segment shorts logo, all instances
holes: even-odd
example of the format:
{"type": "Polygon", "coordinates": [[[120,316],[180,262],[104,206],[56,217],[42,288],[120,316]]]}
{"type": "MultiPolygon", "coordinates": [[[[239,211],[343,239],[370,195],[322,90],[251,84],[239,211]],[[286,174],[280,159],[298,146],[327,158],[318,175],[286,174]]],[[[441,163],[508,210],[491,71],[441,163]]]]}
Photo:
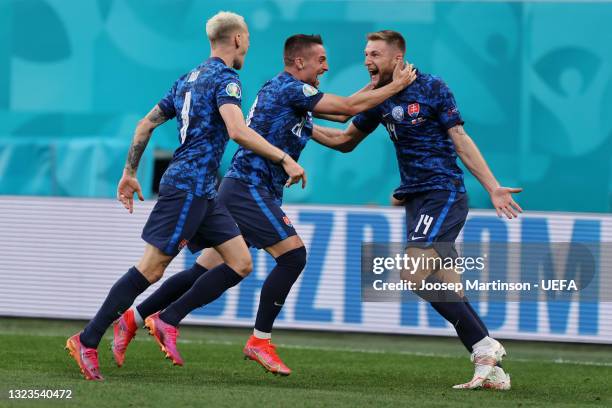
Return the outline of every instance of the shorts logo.
{"type": "Polygon", "coordinates": [[[178,249],[180,250],[185,247],[188,243],[188,240],[187,239],[183,239],[179,242],[178,249]]]}
{"type": "Polygon", "coordinates": [[[407,110],[409,115],[413,118],[418,116],[420,111],[420,107],[419,103],[413,103],[409,105],[407,110]]]}
{"type": "Polygon", "coordinates": [[[227,83],[226,90],[225,88],[227,95],[240,99],[241,97],[241,90],[238,84],[236,83],[232,82],[228,84],[227,83]]]}
{"type": "Polygon", "coordinates": [[[291,222],[289,218],[286,216],[284,216],[283,219],[284,222],[287,226],[292,227],[293,227],[291,222]]]}
{"type": "Polygon", "coordinates": [[[308,97],[316,95],[318,93],[318,89],[308,84],[304,84],[302,88],[302,90],[305,96],[308,97]]]}
{"type": "Polygon", "coordinates": [[[392,110],[392,117],[393,117],[395,121],[400,122],[404,119],[404,115],[403,108],[400,106],[395,106],[392,110]]]}

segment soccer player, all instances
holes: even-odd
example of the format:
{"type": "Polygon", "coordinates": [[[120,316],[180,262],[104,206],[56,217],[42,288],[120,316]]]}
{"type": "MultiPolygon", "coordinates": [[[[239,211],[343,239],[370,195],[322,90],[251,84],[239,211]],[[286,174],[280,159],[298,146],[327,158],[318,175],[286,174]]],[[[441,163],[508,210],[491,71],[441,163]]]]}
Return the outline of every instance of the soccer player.
{"type": "MultiPolygon", "coordinates": [[[[302,180],[303,186],[306,181],[304,170],[280,149],[272,145],[245,124],[241,109],[241,84],[236,70],[242,67],[249,45],[248,27],[242,17],[234,13],[220,12],[207,21],[206,30],[212,49],[210,58],[177,80],[164,98],[138,123],[122,177],[118,186],[118,198],[132,214],[134,193],[144,200],[136,174],[140,158],[155,128],[176,116],[180,143],[160,183],[159,198],[143,230],[142,237],[146,242],[144,254],[138,264],[129,269],[114,285],[96,315],[83,330],[67,340],[66,346],[87,380],[103,380],[98,367],[97,347],[108,326],[123,313],[148,286],[160,279],[169,263],[186,244],[193,251],[213,246],[224,261],[208,272],[207,276],[218,284],[205,295],[212,297],[218,296],[226,289],[236,284],[252,270],[252,263],[249,251],[235,223],[224,207],[216,200],[215,179],[220,160],[229,138],[275,163],[285,176],[289,175],[286,186],[302,180]]],[[[176,332],[166,328],[164,336],[176,336],[176,332]]]]}
{"type": "MultiPolygon", "coordinates": [[[[410,86],[373,108],[356,116],[346,130],[315,126],[313,138],[326,145],[343,152],[351,151],[382,122],[395,146],[400,173],[401,184],[394,192],[394,197],[404,203],[406,211],[408,255],[412,257],[425,256],[430,259],[453,257],[457,255],[453,244],[465,222],[468,212],[468,207],[462,172],[456,162],[457,155],[488,192],[498,215],[513,218],[523,211],[511,196],[522,189],[501,187],[474,143],[463,128],[464,124],[452,93],[444,82],[436,76],[418,72],[416,81],[410,86]]],[[[475,370],[472,381],[454,388],[487,388],[510,389],[510,378],[499,364],[505,353],[503,346],[490,336],[485,325],[463,295],[450,291],[442,296],[430,293],[416,292],[423,297],[448,321],[454,326],[461,341],[472,354],[475,370]]],[[[371,78],[371,87],[376,88],[382,86],[390,81],[394,59],[405,54],[405,41],[400,33],[387,30],[369,34],[365,52],[365,63],[371,78]]],[[[452,270],[423,270],[402,272],[402,280],[458,281],[459,275],[452,270]]]]}
{"type": "MultiPolygon", "coordinates": [[[[268,371],[282,375],[289,375],[291,371],[278,356],[271,341],[272,326],[292,286],[300,275],[306,263],[307,255],[303,242],[281,208],[284,179],[283,170],[272,161],[257,154],[247,147],[241,147],[234,156],[231,166],[219,188],[219,200],[229,211],[249,244],[259,249],[264,249],[275,258],[276,264],[263,284],[254,330],[243,350],[246,357],[256,361],[268,371]]],[[[410,84],[417,75],[411,66],[404,67],[402,59],[394,60],[389,83],[377,89],[358,93],[346,98],[330,94],[324,94],[317,89],[319,76],[328,70],[326,52],[320,36],[299,34],[287,38],[284,48],[284,71],[265,83],[258,93],[247,118],[248,125],[296,161],[312,134],[312,114],[355,114],[375,106],[410,84]]],[[[175,327],[191,311],[202,304],[200,287],[214,285],[208,278],[212,268],[221,261],[216,250],[203,251],[191,268],[169,278],[159,289],[140,305],[127,311],[115,324],[113,351],[118,365],[124,362],[126,348],[144,317],[147,327],[175,327]]],[[[175,337],[167,337],[159,341],[173,360],[182,360],[176,351],[175,337]]]]}

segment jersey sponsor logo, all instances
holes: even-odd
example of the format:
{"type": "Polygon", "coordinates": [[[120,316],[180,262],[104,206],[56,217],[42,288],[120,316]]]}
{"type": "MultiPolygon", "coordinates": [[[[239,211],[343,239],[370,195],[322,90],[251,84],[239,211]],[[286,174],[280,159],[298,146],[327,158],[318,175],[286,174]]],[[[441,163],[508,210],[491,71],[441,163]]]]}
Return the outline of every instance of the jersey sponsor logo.
{"type": "Polygon", "coordinates": [[[318,93],[318,89],[308,84],[304,84],[302,88],[302,90],[305,96],[308,97],[316,95],[318,93]]]}
{"type": "Polygon", "coordinates": [[[404,119],[404,114],[403,109],[401,106],[395,106],[392,110],[392,116],[395,121],[400,122],[404,119]]]}
{"type": "Polygon", "coordinates": [[[290,227],[294,227],[293,226],[290,220],[287,216],[283,216],[283,220],[286,225],[290,227]]]}
{"type": "Polygon", "coordinates": [[[226,85],[226,94],[230,96],[239,99],[241,98],[241,91],[240,86],[236,83],[232,82],[226,85]]]}
{"type": "Polygon", "coordinates": [[[420,111],[420,107],[419,103],[413,103],[409,105],[408,106],[407,111],[410,116],[414,118],[415,117],[417,117],[420,111]]]}

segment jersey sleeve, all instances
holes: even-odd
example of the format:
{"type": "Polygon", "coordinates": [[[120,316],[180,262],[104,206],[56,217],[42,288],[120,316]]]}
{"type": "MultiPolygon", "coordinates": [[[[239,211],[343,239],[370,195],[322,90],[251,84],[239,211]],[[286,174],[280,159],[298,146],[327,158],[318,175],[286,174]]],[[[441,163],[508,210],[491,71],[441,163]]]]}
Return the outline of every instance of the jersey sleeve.
{"type": "Polygon", "coordinates": [[[376,128],[380,122],[380,118],[378,112],[376,108],[372,108],[356,115],[352,121],[353,125],[363,132],[368,134],[373,132],[376,128]]]}
{"type": "Polygon", "coordinates": [[[174,97],[177,85],[176,81],[173,85],[163,98],[157,104],[167,119],[171,119],[176,116],[176,112],[174,102],[174,97]]]}
{"type": "Polygon", "coordinates": [[[296,109],[306,111],[313,111],[316,104],[320,101],[324,94],[315,87],[297,80],[292,82],[286,90],[289,104],[296,109]]]}
{"type": "Polygon", "coordinates": [[[442,81],[440,81],[439,92],[436,96],[437,100],[437,107],[439,120],[443,127],[447,130],[457,125],[463,125],[464,122],[459,111],[453,94],[446,84],[442,81]]]}
{"type": "Polygon", "coordinates": [[[241,108],[242,93],[241,88],[241,83],[237,74],[228,69],[221,72],[217,81],[217,86],[215,98],[216,98],[216,103],[218,108],[225,104],[234,104],[241,108]]]}

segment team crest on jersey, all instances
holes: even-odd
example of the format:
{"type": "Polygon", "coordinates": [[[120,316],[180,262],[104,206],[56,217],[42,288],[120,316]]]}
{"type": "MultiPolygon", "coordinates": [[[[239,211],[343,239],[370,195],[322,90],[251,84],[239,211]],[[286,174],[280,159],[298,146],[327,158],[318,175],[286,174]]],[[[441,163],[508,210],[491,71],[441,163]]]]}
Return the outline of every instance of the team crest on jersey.
{"type": "Polygon", "coordinates": [[[418,116],[420,111],[420,107],[419,103],[413,103],[409,105],[408,106],[407,110],[409,115],[414,118],[418,116]]]}
{"type": "Polygon", "coordinates": [[[230,96],[240,99],[241,97],[241,90],[238,84],[233,82],[230,83],[226,85],[226,93],[230,96]]]}
{"type": "Polygon", "coordinates": [[[400,122],[404,119],[404,115],[403,108],[400,106],[395,106],[392,110],[392,116],[395,121],[400,122]]]}
{"type": "Polygon", "coordinates": [[[286,216],[284,216],[283,219],[284,222],[287,226],[292,227],[293,227],[291,222],[289,218],[286,216]]]}
{"type": "Polygon", "coordinates": [[[318,89],[308,84],[304,84],[302,88],[304,95],[308,97],[316,95],[318,93],[318,89]]]}

